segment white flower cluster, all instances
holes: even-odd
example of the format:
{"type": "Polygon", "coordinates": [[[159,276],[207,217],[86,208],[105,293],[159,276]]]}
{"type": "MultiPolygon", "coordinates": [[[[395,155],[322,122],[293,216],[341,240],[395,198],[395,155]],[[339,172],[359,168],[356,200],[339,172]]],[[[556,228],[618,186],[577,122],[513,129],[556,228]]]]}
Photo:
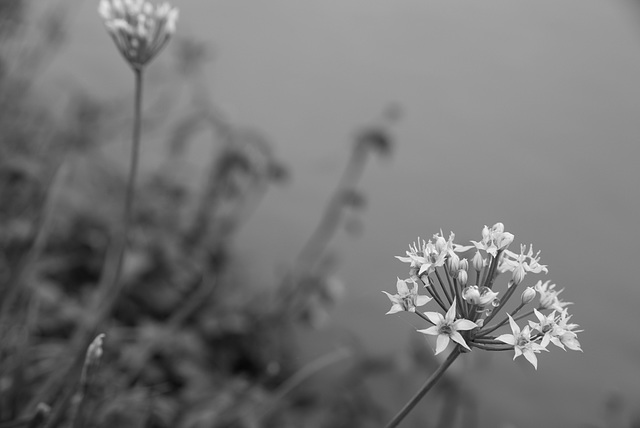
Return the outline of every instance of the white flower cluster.
{"type": "Polygon", "coordinates": [[[435,354],[444,351],[451,341],[469,351],[472,347],[493,351],[514,350],[515,358],[522,355],[537,369],[537,353],[548,350],[547,346],[551,343],[561,348],[582,351],[577,337],[578,325],[572,323],[566,307],[572,303],[562,301],[559,296],[562,290],[555,290],[555,284],[540,281],[524,290],[516,307],[507,313],[500,322],[490,323],[503,308],[528,274],[548,273],[547,267],[539,263],[539,252],[534,254],[532,246],[521,246],[519,255],[507,249],[513,241],[514,235],[505,231],[502,222],[490,227],[484,226],[482,233],[482,239],[470,246],[461,246],[453,242],[455,236],[452,232],[446,241],[441,232],[428,241],[420,240],[410,246],[405,257],[397,256],[399,260],[409,264],[409,280],[397,280],[397,294],[385,293],[394,304],[388,314],[404,311],[416,313],[432,326],[418,331],[424,334],[437,336],[435,354]],[[510,277],[500,299],[500,292],[493,290],[497,276],[508,273],[510,277]],[[417,312],[416,307],[422,306],[434,300],[445,314],[438,312],[417,312]],[[476,247],[471,263],[457,254],[466,252],[476,247]],[[508,324],[512,332],[494,336],[493,332],[508,324]],[[475,284],[468,285],[470,264],[475,272],[475,284]],[[516,322],[533,315],[536,317],[522,328],[516,322]],[[539,296],[538,306],[524,313],[519,313],[534,301],[539,296]],[[423,284],[429,296],[418,295],[418,283],[423,284]],[[414,284],[409,289],[408,282],[414,284]]]}
{"type": "Polygon", "coordinates": [[[104,20],[108,31],[112,37],[121,53],[134,69],[141,69],[158,54],[168,41],[175,30],[178,14],[178,10],[167,3],[157,5],[147,0],[100,0],[98,11],[104,20]]]}

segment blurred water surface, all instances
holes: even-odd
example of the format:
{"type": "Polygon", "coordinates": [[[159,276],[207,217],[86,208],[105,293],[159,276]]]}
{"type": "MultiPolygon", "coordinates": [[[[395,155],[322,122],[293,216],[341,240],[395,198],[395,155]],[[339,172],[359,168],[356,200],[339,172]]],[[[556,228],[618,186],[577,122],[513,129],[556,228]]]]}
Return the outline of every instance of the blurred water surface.
{"type": "MultiPolygon", "coordinates": [[[[482,225],[503,221],[518,243],[534,243],[551,271],[547,277],[566,289],[564,299],[575,302],[570,311],[585,330],[580,336],[585,354],[557,350],[540,356],[538,373],[523,361],[511,362],[511,352],[466,359],[456,370],[479,395],[481,427],[511,422],[520,427],[549,426],[578,426],[599,417],[604,397],[616,391],[634,401],[640,394],[639,284],[637,280],[640,204],[638,172],[640,127],[640,21],[629,4],[616,1],[583,0],[493,1],[354,0],[342,1],[255,0],[183,1],[175,2],[180,8],[179,33],[212,43],[216,58],[206,69],[216,102],[236,121],[258,127],[274,140],[280,156],[292,167],[293,183],[270,193],[237,242],[238,251],[252,256],[251,275],[268,275],[295,255],[316,223],[346,159],[351,136],[358,126],[375,118],[390,101],[401,105],[406,115],[396,128],[396,145],[393,159],[371,162],[363,184],[369,198],[363,237],[355,240],[340,238],[334,242],[346,262],[340,272],[348,287],[347,299],[336,311],[322,345],[309,354],[327,352],[343,339],[345,328],[355,333],[373,352],[402,354],[412,330],[421,326],[407,315],[383,316],[390,304],[380,290],[393,290],[396,276],[406,276],[405,266],[396,259],[418,235],[428,237],[441,229],[456,232],[459,242],[479,238],[482,225]]],[[[69,79],[108,99],[131,91],[132,77],[104,31],[93,2],[76,2],[69,31],[70,41],[40,83],[55,96],[69,79]]],[[[418,385],[408,387],[387,405],[394,410],[418,385]]],[[[145,160],[154,158],[153,139],[145,138],[145,160]]],[[[207,149],[205,141],[192,152],[194,165],[207,149]]],[[[151,67],[150,74],[157,73],[169,59],[169,54],[151,67]]]]}

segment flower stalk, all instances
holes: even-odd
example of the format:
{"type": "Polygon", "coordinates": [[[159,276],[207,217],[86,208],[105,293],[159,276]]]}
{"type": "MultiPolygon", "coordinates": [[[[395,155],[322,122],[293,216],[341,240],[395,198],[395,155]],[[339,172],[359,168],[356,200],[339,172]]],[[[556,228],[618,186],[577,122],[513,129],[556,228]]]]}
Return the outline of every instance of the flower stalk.
{"type": "Polygon", "coordinates": [[[428,393],[444,374],[450,366],[458,357],[461,353],[460,346],[456,346],[443,363],[427,380],[423,385],[416,393],[384,428],[392,428],[397,427],[412,410],[421,399],[428,393]]]}

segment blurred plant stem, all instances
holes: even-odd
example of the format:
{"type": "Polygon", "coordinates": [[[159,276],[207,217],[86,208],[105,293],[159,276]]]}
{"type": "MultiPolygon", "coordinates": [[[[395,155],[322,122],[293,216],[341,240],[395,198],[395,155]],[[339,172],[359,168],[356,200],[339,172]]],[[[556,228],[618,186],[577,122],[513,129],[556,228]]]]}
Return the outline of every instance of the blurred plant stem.
{"type": "Polygon", "coordinates": [[[460,346],[456,346],[439,368],[434,372],[420,389],[405,405],[384,428],[393,428],[398,426],[402,421],[412,410],[415,406],[430,390],[439,380],[449,367],[457,358],[461,353],[460,346]]]}
{"type": "Polygon", "coordinates": [[[105,263],[94,298],[87,311],[87,322],[79,324],[70,343],[70,354],[65,356],[67,365],[63,367],[43,385],[40,394],[36,395],[30,404],[43,401],[50,402],[57,397],[61,405],[55,410],[47,426],[53,426],[64,413],[66,406],[74,389],[68,386],[75,383],[80,368],[83,362],[84,352],[92,338],[97,334],[97,330],[109,315],[117,301],[123,286],[120,280],[131,219],[134,193],[139,161],[139,151],[141,135],[141,112],[143,92],[143,68],[134,68],[135,81],[134,116],[130,164],[126,187],[122,219],[118,229],[115,233],[114,243],[108,248],[105,263]],[[58,397],[61,391],[65,391],[62,397],[58,397]]]}

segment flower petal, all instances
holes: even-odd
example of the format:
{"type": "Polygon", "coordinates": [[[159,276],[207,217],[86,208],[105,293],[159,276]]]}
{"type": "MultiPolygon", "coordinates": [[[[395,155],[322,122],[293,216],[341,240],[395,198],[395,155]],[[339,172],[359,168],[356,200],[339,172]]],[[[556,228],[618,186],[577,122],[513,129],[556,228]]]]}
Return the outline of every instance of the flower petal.
{"type": "Polygon", "coordinates": [[[504,334],[497,337],[496,340],[503,342],[510,345],[515,345],[516,341],[515,340],[515,336],[511,334],[504,334]]]}
{"type": "Polygon", "coordinates": [[[402,306],[402,305],[395,303],[397,304],[392,305],[391,309],[384,315],[390,314],[394,314],[395,313],[404,311],[404,309],[402,306]]]}
{"type": "Polygon", "coordinates": [[[416,301],[415,305],[419,307],[424,305],[428,303],[428,302],[432,300],[433,299],[429,297],[424,295],[418,295],[416,299],[416,301]]]}
{"type": "Polygon", "coordinates": [[[477,324],[469,320],[463,318],[458,320],[453,323],[453,328],[456,330],[470,330],[474,328],[478,327],[477,324]]]}
{"type": "Polygon", "coordinates": [[[433,323],[437,325],[444,323],[444,318],[440,313],[436,312],[424,312],[424,315],[433,323]]]}
{"type": "Polygon", "coordinates": [[[436,326],[431,326],[430,328],[417,330],[419,332],[424,334],[433,335],[438,335],[438,327],[436,326]]]}
{"type": "Polygon", "coordinates": [[[437,355],[446,349],[448,345],[450,340],[449,336],[441,334],[437,336],[437,339],[435,355],[437,355]]]}
{"type": "Polygon", "coordinates": [[[409,294],[409,289],[405,281],[398,278],[397,279],[397,289],[399,296],[405,296],[409,294]]]}
{"type": "Polygon", "coordinates": [[[469,350],[471,349],[469,347],[464,340],[464,338],[456,331],[452,331],[451,336],[450,336],[452,340],[469,350]]]}
{"type": "Polygon", "coordinates": [[[444,318],[448,324],[452,324],[455,319],[456,313],[456,299],[454,296],[454,299],[444,318]]]}
{"type": "Polygon", "coordinates": [[[532,350],[525,350],[523,353],[524,357],[533,365],[536,370],[537,370],[537,358],[532,350]]]}

